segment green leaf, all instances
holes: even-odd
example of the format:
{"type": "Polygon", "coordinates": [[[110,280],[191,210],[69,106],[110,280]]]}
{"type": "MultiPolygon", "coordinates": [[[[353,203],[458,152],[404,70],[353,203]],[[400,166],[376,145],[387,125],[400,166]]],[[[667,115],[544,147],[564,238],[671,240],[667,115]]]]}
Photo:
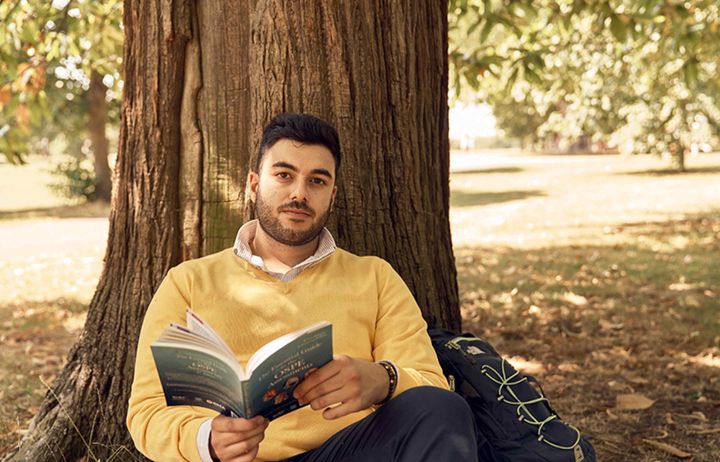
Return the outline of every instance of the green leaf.
{"type": "Polygon", "coordinates": [[[60,57],[60,44],[58,40],[54,40],[50,46],[50,48],[46,55],[46,60],[48,61],[52,61],[60,57]]]}
{"type": "Polygon", "coordinates": [[[617,41],[624,43],[627,37],[627,32],[626,25],[621,21],[617,15],[611,16],[610,31],[617,41]]]}
{"type": "Polygon", "coordinates": [[[505,85],[505,92],[510,92],[514,86],[517,80],[519,72],[519,67],[516,66],[513,70],[505,85]]]}
{"type": "Polygon", "coordinates": [[[541,54],[536,52],[528,53],[525,60],[532,67],[537,69],[541,69],[545,68],[545,62],[541,54]]]}
{"type": "Polygon", "coordinates": [[[530,20],[534,20],[538,15],[538,11],[532,4],[532,2],[525,3],[517,3],[517,5],[524,13],[525,19],[530,20]]]}
{"type": "Polygon", "coordinates": [[[684,64],[682,70],[685,83],[689,88],[693,88],[697,84],[699,71],[697,59],[691,58],[684,64]]]}
{"type": "Polygon", "coordinates": [[[526,64],[524,68],[524,76],[527,81],[535,85],[541,85],[543,82],[542,78],[538,75],[539,74],[526,64]]]}
{"type": "Polygon", "coordinates": [[[479,61],[479,63],[490,65],[502,65],[506,60],[505,58],[497,55],[489,55],[482,57],[479,61]]]}
{"type": "Polygon", "coordinates": [[[38,27],[36,22],[30,20],[30,21],[24,21],[22,30],[20,34],[20,38],[25,42],[29,44],[35,44],[39,40],[38,27]]]}
{"type": "Polygon", "coordinates": [[[484,11],[484,15],[488,15],[491,14],[492,10],[492,1],[490,0],[483,0],[484,11]]]}
{"type": "Polygon", "coordinates": [[[485,22],[481,31],[480,40],[481,43],[485,43],[487,40],[492,30],[492,29],[496,23],[489,17],[486,17],[485,22]]]}
{"type": "Polygon", "coordinates": [[[477,21],[473,22],[466,32],[466,35],[469,36],[473,33],[482,22],[482,19],[478,19],[477,21]]]}

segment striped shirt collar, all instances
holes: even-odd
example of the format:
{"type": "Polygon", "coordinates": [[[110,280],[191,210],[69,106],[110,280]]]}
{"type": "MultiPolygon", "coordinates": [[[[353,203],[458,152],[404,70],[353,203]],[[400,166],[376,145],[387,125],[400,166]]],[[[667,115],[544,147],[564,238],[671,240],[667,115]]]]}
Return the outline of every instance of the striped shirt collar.
{"type": "Polygon", "coordinates": [[[337,247],[333,237],[327,228],[323,228],[320,235],[317,251],[305,260],[297,264],[285,273],[271,271],[266,267],[262,258],[252,253],[250,243],[255,236],[259,220],[255,219],[247,222],[238,231],[233,248],[236,255],[261,270],[283,282],[288,282],[296,277],[301,271],[331,255],[337,247]]]}

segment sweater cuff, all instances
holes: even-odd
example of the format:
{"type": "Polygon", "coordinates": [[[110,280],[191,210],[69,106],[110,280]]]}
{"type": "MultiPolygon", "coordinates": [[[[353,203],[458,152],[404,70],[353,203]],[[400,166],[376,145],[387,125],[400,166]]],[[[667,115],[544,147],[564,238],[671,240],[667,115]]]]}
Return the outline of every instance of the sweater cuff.
{"type": "Polygon", "coordinates": [[[395,391],[393,397],[397,397],[403,392],[407,390],[424,384],[422,377],[416,370],[412,369],[401,368],[397,368],[398,372],[398,383],[395,391]]]}
{"type": "Polygon", "coordinates": [[[214,462],[210,454],[210,447],[209,449],[210,441],[211,427],[212,419],[206,419],[201,425],[198,430],[196,442],[201,461],[204,462],[214,462]]]}

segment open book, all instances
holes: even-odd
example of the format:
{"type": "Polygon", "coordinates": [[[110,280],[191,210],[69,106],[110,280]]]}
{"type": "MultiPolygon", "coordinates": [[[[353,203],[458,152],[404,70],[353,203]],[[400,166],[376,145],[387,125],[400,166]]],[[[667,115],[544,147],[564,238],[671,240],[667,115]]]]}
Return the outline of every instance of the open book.
{"type": "Polygon", "coordinates": [[[213,329],[187,307],[186,317],[187,327],[171,324],[151,346],[152,352],[168,406],[179,405],[190,405],[210,408],[225,415],[249,418],[261,415],[271,420],[299,408],[299,403],[292,396],[295,387],[310,373],[332,360],[332,326],[324,321],[280,337],[264,345],[251,356],[245,368],[237,361],[232,351],[213,329]]]}

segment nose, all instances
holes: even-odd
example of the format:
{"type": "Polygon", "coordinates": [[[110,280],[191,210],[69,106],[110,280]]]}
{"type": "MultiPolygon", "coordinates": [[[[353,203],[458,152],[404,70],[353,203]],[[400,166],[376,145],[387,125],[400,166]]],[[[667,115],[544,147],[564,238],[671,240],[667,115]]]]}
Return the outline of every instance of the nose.
{"type": "Polygon", "coordinates": [[[306,184],[302,181],[298,181],[293,190],[291,195],[291,199],[302,202],[307,202],[308,198],[308,189],[306,184]]]}

